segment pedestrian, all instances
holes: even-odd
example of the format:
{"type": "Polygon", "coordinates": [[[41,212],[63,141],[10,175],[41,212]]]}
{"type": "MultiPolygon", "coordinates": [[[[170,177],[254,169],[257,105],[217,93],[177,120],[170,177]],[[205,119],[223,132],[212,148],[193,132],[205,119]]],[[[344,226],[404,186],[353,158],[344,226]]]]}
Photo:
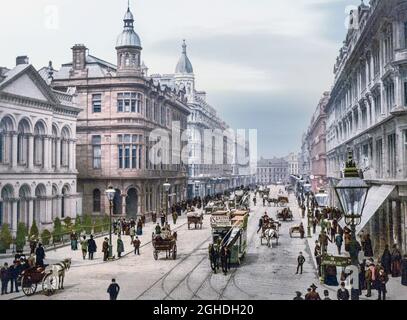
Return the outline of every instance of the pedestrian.
{"type": "Polygon", "coordinates": [[[316,284],[313,284],[310,286],[311,290],[308,294],[308,300],[321,300],[321,299],[318,292],[316,292],[317,286],[314,285],[316,284]]]}
{"type": "Polygon", "coordinates": [[[120,290],[120,286],[117,284],[115,279],[113,277],[112,281],[107,290],[107,293],[109,293],[110,299],[111,300],[117,300],[118,295],[120,290]]]}
{"type": "Polygon", "coordinates": [[[71,232],[70,236],[71,246],[71,250],[76,251],[77,249],[78,236],[77,235],[75,231],[71,232]]]}
{"type": "Polygon", "coordinates": [[[332,242],[330,238],[327,236],[326,231],[322,231],[318,239],[321,246],[321,250],[323,254],[327,253],[328,245],[328,241],[332,242]]]}
{"type": "Polygon", "coordinates": [[[263,225],[263,218],[262,216],[259,220],[258,227],[259,227],[257,231],[257,233],[260,231],[263,225]]]}
{"type": "Polygon", "coordinates": [[[256,202],[257,200],[255,195],[253,198],[253,202],[254,206],[256,206],[256,202]]]}
{"type": "Polygon", "coordinates": [[[371,297],[372,293],[371,295],[372,286],[374,289],[375,285],[375,266],[374,264],[371,260],[367,262],[367,264],[365,272],[365,279],[367,292],[366,297],[371,297]]]}
{"type": "Polygon", "coordinates": [[[157,235],[161,234],[161,228],[159,224],[157,223],[156,227],[155,228],[155,234],[157,235]]]}
{"type": "Polygon", "coordinates": [[[373,257],[374,254],[373,253],[372,243],[370,238],[370,234],[366,234],[363,247],[364,255],[366,257],[373,257]]]}
{"type": "Polygon", "coordinates": [[[299,228],[300,238],[303,239],[304,239],[305,233],[305,231],[303,223],[301,221],[299,228]]]}
{"type": "Polygon", "coordinates": [[[15,292],[17,293],[19,292],[18,287],[18,277],[21,272],[22,271],[20,266],[19,265],[19,261],[14,259],[13,264],[9,269],[9,280],[11,285],[10,292],[11,293],[13,293],[14,290],[13,290],[15,286],[15,292]]]}
{"type": "Polygon", "coordinates": [[[341,234],[337,234],[335,237],[335,243],[337,247],[338,251],[338,255],[341,255],[341,250],[343,242],[343,239],[341,234]]]}
{"type": "Polygon", "coordinates": [[[303,220],[305,217],[305,211],[306,209],[304,205],[301,205],[301,212],[303,220]]]}
{"type": "Polygon", "coordinates": [[[41,242],[39,242],[35,252],[36,258],[36,265],[40,267],[44,267],[44,261],[43,261],[45,257],[45,252],[41,242]]]}
{"type": "Polygon", "coordinates": [[[300,252],[298,257],[297,260],[297,269],[296,274],[298,274],[299,270],[301,275],[303,272],[303,264],[305,263],[305,259],[302,253],[303,252],[300,252]]]}
{"type": "Polygon", "coordinates": [[[322,300],[331,300],[329,296],[329,291],[328,290],[324,290],[323,294],[324,292],[324,299],[322,300]]]}
{"type": "Polygon", "coordinates": [[[314,254],[317,264],[318,270],[318,274],[321,278],[322,271],[321,273],[321,270],[322,254],[320,245],[319,245],[318,241],[315,242],[314,254]]]}
{"type": "Polygon", "coordinates": [[[103,261],[107,261],[108,260],[109,250],[109,244],[107,236],[105,239],[104,237],[104,240],[102,244],[103,260],[103,261]]]}
{"type": "Polygon", "coordinates": [[[34,234],[31,238],[29,246],[30,246],[30,254],[35,254],[36,246],[37,248],[37,242],[35,237],[34,234]]]}
{"type": "Polygon", "coordinates": [[[81,248],[83,259],[84,261],[86,258],[86,257],[88,249],[88,242],[86,238],[86,236],[85,234],[82,238],[81,243],[80,241],[81,248]]]}
{"type": "Polygon", "coordinates": [[[392,256],[389,249],[389,247],[386,243],[384,251],[381,258],[381,264],[386,274],[390,274],[391,272],[391,266],[392,256]]]}
{"type": "Polygon", "coordinates": [[[90,235],[90,239],[87,241],[88,245],[88,247],[89,259],[92,260],[94,259],[94,254],[97,250],[97,246],[95,240],[93,239],[93,235],[90,235]]]}
{"type": "Polygon", "coordinates": [[[174,225],[175,225],[178,217],[178,215],[176,211],[177,210],[173,210],[172,215],[174,225]]]}
{"type": "Polygon", "coordinates": [[[309,288],[308,287],[307,292],[305,295],[305,300],[310,300],[310,294],[312,290],[313,289],[309,288]]]}
{"type": "Polygon", "coordinates": [[[348,300],[350,299],[350,295],[349,290],[345,288],[345,282],[341,282],[340,287],[337,292],[337,300],[348,300]]]}
{"type": "Polygon", "coordinates": [[[140,255],[140,251],[139,251],[141,243],[141,242],[137,236],[136,237],[133,243],[134,249],[134,254],[140,255]]]}
{"type": "Polygon", "coordinates": [[[1,285],[1,295],[8,294],[7,287],[8,287],[9,277],[8,264],[6,261],[0,271],[1,285]]]}
{"type": "Polygon", "coordinates": [[[226,275],[228,271],[228,251],[226,246],[223,246],[221,250],[221,264],[223,273],[226,275]]]}
{"type": "Polygon", "coordinates": [[[312,221],[313,233],[314,234],[316,234],[316,229],[318,222],[318,220],[315,216],[312,221]]]}
{"type": "Polygon", "coordinates": [[[134,226],[133,225],[130,229],[130,232],[131,244],[133,243],[135,235],[136,235],[136,231],[134,226]]]}
{"type": "Polygon", "coordinates": [[[391,255],[391,273],[393,278],[396,277],[400,277],[401,275],[401,269],[402,255],[396,244],[395,245],[394,243],[393,248],[391,255]]]}
{"type": "Polygon", "coordinates": [[[161,217],[160,215],[161,223],[161,227],[163,227],[165,223],[166,217],[163,211],[161,211],[161,217]]]}
{"type": "Polygon", "coordinates": [[[403,256],[401,271],[401,284],[405,286],[407,286],[407,254],[403,256]]]}
{"type": "Polygon", "coordinates": [[[121,258],[121,255],[124,251],[124,244],[122,240],[120,234],[117,239],[117,249],[118,257],[121,258]]]}
{"type": "Polygon", "coordinates": [[[137,223],[136,232],[137,235],[140,236],[142,235],[142,231],[143,227],[142,221],[140,218],[137,223]]]}
{"type": "Polygon", "coordinates": [[[385,268],[381,268],[379,272],[379,275],[377,280],[378,290],[378,300],[386,300],[386,298],[387,290],[386,285],[389,279],[387,274],[384,269],[385,268]]]}
{"type": "Polygon", "coordinates": [[[292,299],[295,300],[304,300],[304,298],[302,298],[302,293],[298,291],[296,291],[296,296],[292,299]]]}

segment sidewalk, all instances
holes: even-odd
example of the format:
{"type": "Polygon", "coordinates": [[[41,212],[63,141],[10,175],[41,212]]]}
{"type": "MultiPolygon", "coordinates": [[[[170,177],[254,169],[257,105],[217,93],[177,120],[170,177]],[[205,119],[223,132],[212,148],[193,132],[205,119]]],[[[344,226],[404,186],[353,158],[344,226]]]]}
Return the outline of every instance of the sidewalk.
{"type": "MultiPolygon", "coordinates": [[[[401,284],[401,278],[392,278],[390,274],[389,278],[389,282],[387,284],[387,298],[390,300],[407,300],[407,287],[402,285],[401,284]]],[[[312,225],[311,228],[311,238],[306,238],[313,258],[313,262],[316,269],[318,270],[317,263],[314,254],[315,244],[321,231],[321,227],[318,225],[316,230],[316,234],[312,234],[312,225]]],[[[301,210],[298,206],[297,201],[294,196],[295,195],[290,195],[290,203],[293,203],[294,208],[293,212],[297,212],[300,217],[306,231],[307,233],[307,229],[308,219],[306,218],[302,219],[301,214],[301,210]]],[[[326,289],[331,291],[331,298],[336,299],[336,292],[339,287],[328,286],[324,284],[320,283],[319,286],[322,292],[325,288],[326,289]]],[[[328,253],[339,257],[335,243],[328,242],[328,253]]],[[[369,298],[365,297],[366,291],[363,291],[363,293],[360,297],[361,300],[377,300],[378,295],[376,290],[372,290],[372,297],[369,298]]],[[[339,256],[349,257],[349,253],[344,250],[344,244],[342,247],[342,254],[339,256]]],[[[341,271],[342,271],[340,267],[338,267],[338,283],[341,283],[340,277],[341,271]]],[[[347,288],[351,289],[350,283],[347,283],[347,288]]],[[[377,261],[377,258],[374,259],[377,261]]]]}

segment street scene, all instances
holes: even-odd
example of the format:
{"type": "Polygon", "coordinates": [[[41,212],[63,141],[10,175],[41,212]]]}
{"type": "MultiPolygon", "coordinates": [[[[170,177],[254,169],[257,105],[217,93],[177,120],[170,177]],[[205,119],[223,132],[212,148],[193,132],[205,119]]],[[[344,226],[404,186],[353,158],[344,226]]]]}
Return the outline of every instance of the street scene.
{"type": "Polygon", "coordinates": [[[0,26],[9,31],[0,36],[0,41],[7,44],[0,53],[0,268],[1,290],[0,301],[137,300],[171,301],[340,300],[407,300],[407,0],[298,0],[296,4],[278,1],[219,0],[215,2],[195,1],[193,9],[182,0],[123,0],[105,3],[95,0],[62,0],[57,4],[24,0],[20,3],[5,0],[0,7],[5,14],[0,26]]]}

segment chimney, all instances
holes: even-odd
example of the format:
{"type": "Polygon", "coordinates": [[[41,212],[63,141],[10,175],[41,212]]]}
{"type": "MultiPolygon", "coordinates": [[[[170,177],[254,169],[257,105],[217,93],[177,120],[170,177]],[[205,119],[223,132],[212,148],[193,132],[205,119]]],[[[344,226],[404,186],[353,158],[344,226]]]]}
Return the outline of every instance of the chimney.
{"type": "Polygon", "coordinates": [[[72,48],[73,56],[73,69],[76,70],[84,70],[86,66],[86,54],[87,48],[82,44],[77,44],[72,48]]]}
{"type": "Polygon", "coordinates": [[[29,60],[28,56],[18,56],[16,59],[16,66],[25,64],[29,64],[29,60]]]}

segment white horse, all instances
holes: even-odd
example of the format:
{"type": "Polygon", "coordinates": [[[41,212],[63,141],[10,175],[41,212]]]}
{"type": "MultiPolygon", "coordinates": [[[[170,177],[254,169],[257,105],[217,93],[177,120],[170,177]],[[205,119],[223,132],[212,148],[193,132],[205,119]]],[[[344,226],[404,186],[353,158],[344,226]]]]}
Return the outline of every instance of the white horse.
{"type": "Polygon", "coordinates": [[[268,247],[271,247],[271,241],[272,239],[276,239],[276,243],[278,246],[278,243],[279,235],[277,230],[270,228],[268,228],[262,232],[261,237],[261,243],[263,238],[267,239],[266,240],[266,243],[268,247]]]}
{"type": "MultiPolygon", "coordinates": [[[[52,276],[58,280],[58,284],[53,284],[59,289],[64,289],[64,280],[66,272],[70,269],[71,263],[71,258],[67,258],[60,262],[47,267],[45,271],[47,272],[47,270],[52,276]]],[[[52,281],[52,280],[51,276],[48,280],[48,281],[52,281]]]]}

